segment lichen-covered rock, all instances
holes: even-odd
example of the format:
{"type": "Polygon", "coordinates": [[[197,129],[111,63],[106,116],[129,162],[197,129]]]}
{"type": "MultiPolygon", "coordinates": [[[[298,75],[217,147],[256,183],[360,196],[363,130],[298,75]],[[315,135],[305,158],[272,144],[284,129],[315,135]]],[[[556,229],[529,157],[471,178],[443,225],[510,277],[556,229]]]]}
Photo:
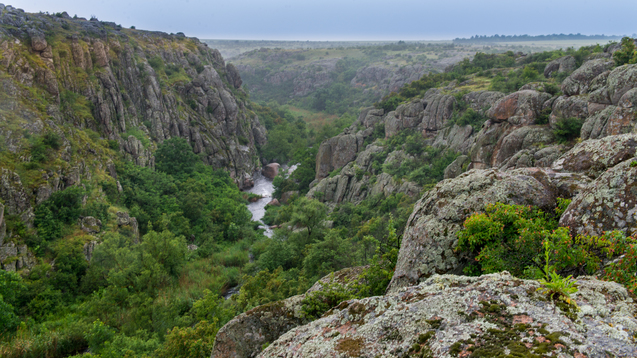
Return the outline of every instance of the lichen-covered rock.
{"type": "Polygon", "coordinates": [[[507,122],[499,123],[491,123],[491,121],[487,121],[475,138],[475,140],[470,150],[469,155],[471,158],[471,168],[479,169],[483,169],[492,167],[494,159],[494,153],[497,151],[498,145],[504,137],[515,128],[507,122]]]}
{"type": "Polygon", "coordinates": [[[637,87],[637,64],[627,64],[614,69],[609,75],[607,81],[608,93],[612,104],[617,105],[624,94],[630,90],[637,87]]]}
{"type": "Polygon", "coordinates": [[[262,358],[383,357],[488,357],[521,356],[588,357],[592,358],[637,356],[637,344],[633,341],[637,332],[636,305],[628,291],[617,283],[600,281],[590,278],[582,278],[577,281],[579,290],[571,296],[581,311],[549,300],[537,290],[542,286],[536,281],[518,279],[505,272],[477,277],[435,275],[417,286],[408,287],[387,295],[343,302],[318,320],[289,331],[265,349],[258,357],[262,358]]]}
{"type": "Polygon", "coordinates": [[[584,173],[592,178],[596,178],[610,168],[636,155],[637,147],[637,135],[633,134],[623,134],[625,135],[608,136],[601,139],[591,139],[579,143],[553,163],[552,169],[556,171],[584,173]]]}
{"type": "Polygon", "coordinates": [[[368,107],[361,109],[358,119],[358,122],[362,124],[366,128],[371,128],[375,126],[375,124],[381,122],[383,118],[384,113],[384,109],[378,109],[374,107],[368,107]]]}
{"type": "Polygon", "coordinates": [[[293,328],[309,322],[302,315],[302,301],[306,295],[297,295],[284,300],[271,303],[254,308],[234,318],[220,329],[216,336],[211,358],[244,358],[253,357],[261,351],[264,345],[274,341],[283,334],[293,328]]]}
{"type": "Polygon", "coordinates": [[[245,358],[254,357],[262,350],[264,346],[272,342],[291,329],[307,323],[311,321],[302,314],[302,301],[308,293],[320,290],[326,284],[347,286],[356,282],[365,268],[361,267],[347,268],[326,276],[313,285],[305,294],[291,297],[287,299],[259,306],[234,318],[220,329],[216,336],[211,358],[245,358]]]}
{"type": "Polygon", "coordinates": [[[605,59],[596,59],[594,60],[587,61],[564,80],[561,87],[564,94],[570,96],[587,93],[593,79],[604,72],[612,68],[614,64],[613,60],[605,59]]]}
{"type": "Polygon", "coordinates": [[[444,179],[451,179],[456,177],[462,173],[465,169],[465,166],[469,164],[470,158],[465,155],[461,155],[445,168],[444,173],[444,179]]]}
{"type": "Polygon", "coordinates": [[[632,165],[634,158],[616,165],[600,176],[584,190],[574,198],[560,219],[560,225],[569,227],[573,232],[578,234],[601,235],[604,231],[621,230],[629,234],[637,233],[637,166],[632,165]]]}
{"type": "Polygon", "coordinates": [[[589,117],[585,121],[582,127],[580,137],[584,140],[602,138],[611,135],[618,135],[633,132],[637,118],[637,108],[627,108],[611,105],[589,117]]]}
{"type": "Polygon", "coordinates": [[[470,125],[460,126],[454,124],[453,126],[449,126],[443,129],[438,131],[436,136],[432,145],[435,147],[443,147],[450,150],[466,154],[470,150],[473,143],[474,128],[470,125]]]}
{"type": "Polygon", "coordinates": [[[563,96],[558,97],[553,104],[551,113],[549,119],[551,127],[555,127],[555,123],[561,118],[573,118],[583,119],[587,118],[589,114],[588,109],[588,96],[584,95],[579,96],[573,96],[569,97],[563,96]]]}
{"type": "Polygon", "coordinates": [[[229,63],[226,66],[226,74],[228,82],[235,88],[237,89],[241,88],[242,82],[239,72],[233,64],[229,63]]]}
{"type": "Polygon", "coordinates": [[[483,111],[491,107],[500,99],[506,95],[500,92],[492,91],[476,91],[474,92],[470,92],[463,96],[463,100],[468,104],[470,108],[474,109],[476,111],[483,111]]]}
{"type": "Polygon", "coordinates": [[[492,121],[498,123],[506,121],[514,125],[525,125],[532,124],[540,114],[542,110],[544,102],[551,98],[550,94],[533,90],[523,90],[511,94],[498,100],[489,110],[487,114],[492,121]]]}
{"type": "MultiPolygon", "coordinates": [[[[492,164],[495,166],[499,166],[518,152],[524,149],[529,149],[543,145],[549,144],[555,141],[555,137],[550,129],[544,126],[527,126],[516,129],[502,138],[500,143],[494,150],[494,160],[492,164]]],[[[533,166],[532,164],[526,166],[533,166]]]]}
{"type": "Polygon", "coordinates": [[[30,208],[30,204],[29,199],[18,174],[9,170],[4,168],[0,168],[0,196],[4,201],[7,215],[18,215],[30,208]]]}
{"type": "Polygon", "coordinates": [[[455,178],[442,181],[429,191],[416,203],[405,229],[394,275],[387,291],[392,292],[401,287],[413,285],[436,273],[460,273],[464,265],[464,257],[454,251],[457,241],[456,232],[461,229],[464,221],[472,213],[482,211],[487,204],[500,202],[510,204],[535,205],[548,210],[555,207],[556,189],[552,184],[548,174],[540,169],[533,168],[506,172],[495,170],[471,170],[455,178]]]}
{"type": "Polygon", "coordinates": [[[559,58],[548,63],[543,72],[544,76],[548,78],[555,72],[557,73],[573,71],[576,67],[576,59],[572,56],[566,56],[559,58]]]}

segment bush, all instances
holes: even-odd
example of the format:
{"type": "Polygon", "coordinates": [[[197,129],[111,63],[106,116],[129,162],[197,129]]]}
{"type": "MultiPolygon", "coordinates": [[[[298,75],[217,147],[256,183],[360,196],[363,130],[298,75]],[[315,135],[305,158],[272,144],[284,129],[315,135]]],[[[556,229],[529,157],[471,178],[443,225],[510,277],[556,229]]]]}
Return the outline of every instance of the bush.
{"type": "Polygon", "coordinates": [[[560,143],[564,143],[572,140],[580,136],[580,132],[583,125],[583,120],[573,117],[568,118],[560,118],[555,124],[553,131],[554,134],[557,138],[560,143]]]}

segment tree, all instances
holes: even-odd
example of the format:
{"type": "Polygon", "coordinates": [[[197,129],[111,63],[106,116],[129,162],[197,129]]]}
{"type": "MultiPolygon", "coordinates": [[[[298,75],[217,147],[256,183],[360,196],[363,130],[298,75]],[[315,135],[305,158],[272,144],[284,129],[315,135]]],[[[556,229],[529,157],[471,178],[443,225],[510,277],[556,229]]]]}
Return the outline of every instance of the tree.
{"type": "Polygon", "coordinates": [[[155,154],[156,165],[156,169],[170,175],[178,175],[189,174],[193,172],[197,163],[201,161],[199,157],[194,153],[192,148],[188,142],[182,138],[177,137],[164,141],[159,147],[155,154]]]}
{"type": "Polygon", "coordinates": [[[0,336],[8,330],[15,328],[19,322],[18,318],[15,314],[15,310],[14,306],[17,302],[17,297],[21,291],[25,289],[22,279],[17,273],[0,270],[0,336]]]}
{"type": "Polygon", "coordinates": [[[323,228],[323,222],[327,216],[327,207],[322,203],[317,200],[309,199],[306,197],[300,197],[292,206],[292,211],[289,223],[290,225],[308,229],[307,230],[307,234],[308,238],[312,238],[312,235],[315,234],[323,228]]]}

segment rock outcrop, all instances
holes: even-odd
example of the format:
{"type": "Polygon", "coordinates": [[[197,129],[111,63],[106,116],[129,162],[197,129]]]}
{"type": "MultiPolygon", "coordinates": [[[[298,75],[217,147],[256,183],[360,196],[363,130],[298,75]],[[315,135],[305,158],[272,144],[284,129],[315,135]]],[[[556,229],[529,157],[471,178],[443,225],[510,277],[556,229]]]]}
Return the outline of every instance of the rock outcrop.
{"type": "Polygon", "coordinates": [[[559,58],[548,63],[544,70],[543,74],[547,78],[551,77],[552,73],[570,72],[576,69],[576,59],[572,56],[565,56],[560,58],[559,58]]]}
{"type": "Polygon", "coordinates": [[[467,258],[453,251],[457,244],[456,232],[461,229],[464,221],[471,213],[483,211],[487,204],[500,202],[508,204],[533,205],[549,210],[555,207],[556,197],[565,195],[559,191],[557,182],[564,180],[562,175],[536,168],[529,168],[508,171],[490,170],[471,170],[453,179],[442,181],[429,191],[415,204],[414,209],[406,225],[394,275],[387,291],[394,292],[401,287],[414,285],[434,274],[453,273],[461,273],[467,258]]]}
{"type": "Polygon", "coordinates": [[[637,135],[633,134],[627,134],[623,135],[610,136],[599,139],[592,139],[579,143],[553,163],[552,168],[554,171],[584,173],[592,178],[596,178],[602,174],[608,169],[630,158],[634,157],[637,152],[637,135]]]}
{"type": "Polygon", "coordinates": [[[263,351],[258,357],[298,357],[311,358],[334,357],[432,357],[505,356],[514,352],[519,356],[593,357],[631,357],[637,355],[634,337],[637,333],[636,305],[630,293],[619,284],[584,277],[576,281],[579,291],[571,296],[581,311],[550,301],[537,290],[542,286],[536,281],[520,280],[504,272],[478,277],[436,275],[417,286],[408,287],[388,295],[347,301],[334,308],[320,319],[287,332],[263,351]]]}
{"type": "Polygon", "coordinates": [[[543,108],[543,104],[551,97],[548,93],[531,90],[523,90],[511,94],[498,100],[488,111],[488,115],[491,120],[496,123],[500,123],[506,121],[513,125],[528,125],[533,123],[535,119],[539,116],[543,108]]]}
{"type": "Polygon", "coordinates": [[[630,235],[637,232],[637,162],[635,157],[614,166],[599,177],[574,198],[560,219],[560,225],[569,227],[575,234],[585,234],[599,236],[605,231],[620,230],[630,235]]]}
{"type": "Polygon", "coordinates": [[[216,336],[211,358],[245,358],[254,357],[269,343],[273,342],[286,332],[294,328],[310,322],[311,320],[304,316],[302,310],[302,302],[307,294],[320,290],[325,284],[349,286],[357,280],[365,268],[361,266],[338,271],[319,280],[304,294],[291,297],[287,299],[256,307],[234,318],[220,329],[216,336]]]}
{"type": "MultiPolygon", "coordinates": [[[[225,64],[219,52],[192,38],[155,32],[123,29],[114,23],[59,17],[42,13],[30,14],[10,6],[3,7],[0,17],[0,50],[3,55],[0,63],[3,81],[11,82],[7,89],[17,85],[42,90],[53,96],[53,100],[37,108],[19,108],[23,95],[21,91],[6,91],[15,98],[13,111],[24,112],[19,116],[27,126],[39,120],[52,122],[43,128],[68,125],[81,129],[89,129],[98,133],[100,137],[118,143],[119,149],[126,158],[142,166],[153,166],[153,152],[157,144],[172,137],[182,137],[190,143],[196,153],[201,155],[205,163],[227,171],[241,188],[256,170],[260,169],[256,146],[265,144],[265,129],[251,109],[241,89],[241,79],[234,66],[225,64]],[[45,33],[65,33],[47,42],[45,33]]],[[[9,143],[14,143],[14,137],[21,135],[21,131],[6,132],[0,125],[0,133],[7,133],[9,143]]],[[[76,161],[70,150],[65,161],[76,161]]]]}
{"type": "Polygon", "coordinates": [[[614,63],[612,60],[606,59],[597,59],[593,60],[587,61],[562,82],[562,92],[568,96],[583,94],[587,93],[592,83],[595,78],[613,67],[614,63]]]}

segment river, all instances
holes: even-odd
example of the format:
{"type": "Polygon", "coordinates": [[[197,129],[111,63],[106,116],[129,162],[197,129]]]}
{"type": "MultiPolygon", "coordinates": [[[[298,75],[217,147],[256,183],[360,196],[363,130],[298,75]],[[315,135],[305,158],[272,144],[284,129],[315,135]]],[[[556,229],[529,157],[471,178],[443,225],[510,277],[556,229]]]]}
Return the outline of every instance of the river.
{"type": "MultiPolygon", "coordinates": [[[[261,228],[265,229],[265,236],[271,237],[274,231],[264,224],[262,220],[265,214],[265,207],[272,199],[274,188],[272,179],[266,178],[260,173],[256,173],[254,176],[254,187],[247,191],[262,196],[262,198],[255,202],[247,204],[247,206],[252,215],[252,220],[255,221],[261,222],[261,228]]],[[[297,167],[297,165],[292,165],[291,167],[283,166],[282,165],[281,170],[287,170],[287,175],[291,174],[297,167]]]]}

